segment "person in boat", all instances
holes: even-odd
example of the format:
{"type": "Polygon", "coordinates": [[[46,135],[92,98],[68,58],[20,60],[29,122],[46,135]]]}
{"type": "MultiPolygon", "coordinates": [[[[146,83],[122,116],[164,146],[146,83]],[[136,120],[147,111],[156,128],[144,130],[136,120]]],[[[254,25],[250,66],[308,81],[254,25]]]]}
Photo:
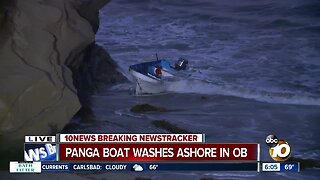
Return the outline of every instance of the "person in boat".
{"type": "Polygon", "coordinates": [[[161,77],[162,73],[162,66],[161,65],[157,65],[154,71],[156,76],[159,77],[161,77]]]}
{"type": "Polygon", "coordinates": [[[162,70],[163,68],[160,63],[158,63],[154,65],[148,67],[148,74],[149,74],[158,78],[161,78],[162,74],[162,70]]]}

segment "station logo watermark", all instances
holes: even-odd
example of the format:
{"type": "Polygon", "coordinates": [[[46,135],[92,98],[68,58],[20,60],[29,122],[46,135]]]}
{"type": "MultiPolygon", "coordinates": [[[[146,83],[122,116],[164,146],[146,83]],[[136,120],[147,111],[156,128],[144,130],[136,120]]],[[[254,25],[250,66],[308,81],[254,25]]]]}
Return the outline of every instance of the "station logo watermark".
{"type": "Polygon", "coordinates": [[[269,146],[269,154],[272,159],[276,161],[285,161],[290,157],[291,153],[291,148],[287,141],[286,141],[283,139],[279,139],[274,135],[268,135],[266,138],[265,143],[266,141],[267,146],[269,146]]]}

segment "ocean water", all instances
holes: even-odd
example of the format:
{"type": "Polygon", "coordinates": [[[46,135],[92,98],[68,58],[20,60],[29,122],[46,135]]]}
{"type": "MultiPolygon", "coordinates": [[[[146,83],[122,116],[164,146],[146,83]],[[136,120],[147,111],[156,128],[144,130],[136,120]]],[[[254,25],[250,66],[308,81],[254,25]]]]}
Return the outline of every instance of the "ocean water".
{"type": "MultiPolygon", "coordinates": [[[[132,94],[133,83],[121,84],[92,96],[93,108],[97,118],[97,122],[82,125],[81,132],[96,132],[107,133],[111,132],[148,133],[166,132],[151,125],[152,120],[163,119],[195,133],[205,133],[208,142],[261,142],[261,160],[271,161],[264,140],[267,135],[273,134],[288,141],[293,150],[292,155],[297,158],[320,160],[320,135],[319,131],[320,121],[320,1],[316,0],[240,0],[187,0],[183,1],[157,0],[119,0],[112,1],[100,11],[100,27],[95,40],[108,51],[118,64],[120,71],[130,79],[128,68],[130,64],[154,60],[156,52],[159,57],[175,61],[180,57],[187,57],[192,74],[190,78],[169,84],[169,93],[161,96],[137,97],[132,94]],[[145,103],[179,110],[166,113],[157,113],[137,114],[129,112],[130,106],[145,103]]],[[[298,173],[261,173],[210,173],[196,174],[189,172],[183,173],[184,178],[198,179],[205,175],[217,179],[260,179],[280,178],[303,179],[318,179],[320,174],[318,168],[310,168],[298,173]]],[[[182,175],[175,173],[163,173],[160,177],[174,177],[182,175]]]]}

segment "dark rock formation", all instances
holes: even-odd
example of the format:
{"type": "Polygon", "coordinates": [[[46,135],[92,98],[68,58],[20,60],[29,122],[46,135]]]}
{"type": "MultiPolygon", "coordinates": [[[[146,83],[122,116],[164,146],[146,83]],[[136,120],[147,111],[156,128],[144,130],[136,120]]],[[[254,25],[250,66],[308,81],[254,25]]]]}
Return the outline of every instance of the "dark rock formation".
{"type": "Polygon", "coordinates": [[[126,79],[121,73],[117,71],[118,66],[117,65],[106,51],[101,47],[95,44],[91,44],[75,58],[74,58],[72,62],[68,63],[68,67],[72,70],[73,74],[73,79],[75,87],[78,89],[78,94],[81,96],[85,96],[94,92],[102,87],[111,86],[115,84],[120,82],[124,82],[126,79]]]}
{"type": "Polygon", "coordinates": [[[153,123],[152,124],[156,127],[166,130],[172,133],[183,134],[184,134],[193,133],[189,131],[184,129],[180,128],[176,125],[164,120],[155,120],[151,122],[153,123]]]}
{"type": "Polygon", "coordinates": [[[92,28],[94,32],[95,33],[96,33],[99,27],[99,9],[105,5],[110,0],[77,0],[79,1],[74,1],[77,3],[76,8],[81,16],[90,22],[92,28]]]}
{"type": "Polygon", "coordinates": [[[0,136],[1,150],[16,146],[20,147],[26,134],[31,135],[50,134],[61,130],[79,110],[82,104],[86,104],[85,94],[104,84],[113,83],[124,78],[115,71],[116,66],[107,54],[100,48],[94,45],[94,37],[99,25],[98,11],[109,0],[57,0],[53,1],[39,0],[3,0],[0,4],[0,100],[0,136]]]}
{"type": "Polygon", "coordinates": [[[136,113],[152,112],[167,112],[168,110],[162,107],[158,107],[148,104],[138,104],[140,105],[136,105],[131,108],[130,111],[136,113]]]}
{"type": "Polygon", "coordinates": [[[81,120],[85,122],[92,121],[94,118],[91,108],[90,95],[103,87],[111,86],[117,83],[126,81],[126,79],[121,73],[117,71],[118,67],[117,65],[107,52],[101,47],[93,43],[84,50],[76,57],[68,63],[68,67],[72,70],[73,74],[73,80],[75,87],[77,90],[79,99],[82,106],[81,110],[74,116],[81,118],[81,120]]]}

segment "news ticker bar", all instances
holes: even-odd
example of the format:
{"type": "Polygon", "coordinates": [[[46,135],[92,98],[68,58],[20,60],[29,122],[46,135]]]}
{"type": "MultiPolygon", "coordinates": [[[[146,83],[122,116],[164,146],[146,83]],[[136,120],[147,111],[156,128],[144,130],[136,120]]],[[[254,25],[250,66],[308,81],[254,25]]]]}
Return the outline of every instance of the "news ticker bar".
{"type": "Polygon", "coordinates": [[[83,161],[93,162],[97,161],[104,162],[139,162],[180,161],[255,161],[259,161],[259,144],[213,144],[209,143],[193,144],[185,144],[181,143],[169,144],[168,143],[164,144],[154,143],[142,144],[135,143],[131,144],[127,143],[101,144],[54,144],[48,143],[44,144],[26,143],[24,146],[24,161],[64,161],[68,162],[72,161],[85,162],[83,161]]]}
{"type": "Polygon", "coordinates": [[[204,134],[58,134],[55,136],[25,136],[24,153],[24,161],[60,161],[73,162],[75,161],[82,162],[86,161],[91,162],[101,161],[99,162],[137,162],[192,161],[242,161],[260,161],[260,145],[256,143],[205,143],[204,134]]]}
{"type": "Polygon", "coordinates": [[[151,143],[149,142],[158,143],[205,143],[205,134],[56,134],[56,136],[25,136],[25,143],[83,143],[151,143]]]}
{"type": "Polygon", "coordinates": [[[96,171],[106,172],[115,171],[131,171],[135,172],[154,171],[251,171],[260,172],[261,170],[264,172],[300,172],[300,164],[296,162],[290,163],[291,162],[271,163],[262,163],[258,162],[252,163],[190,163],[86,163],[88,162],[80,163],[72,163],[50,162],[10,162],[10,173],[31,173],[54,172],[73,172],[96,171]]]}
{"type": "Polygon", "coordinates": [[[133,162],[146,161],[152,162],[157,161],[226,161],[228,160],[233,161],[257,161],[258,157],[258,144],[215,144],[211,143],[191,144],[180,143],[172,144],[161,144],[157,143],[149,144],[139,144],[135,143],[131,144],[126,144],[120,143],[122,144],[59,144],[59,161],[109,161],[113,162],[118,161],[129,161],[133,162]]]}

